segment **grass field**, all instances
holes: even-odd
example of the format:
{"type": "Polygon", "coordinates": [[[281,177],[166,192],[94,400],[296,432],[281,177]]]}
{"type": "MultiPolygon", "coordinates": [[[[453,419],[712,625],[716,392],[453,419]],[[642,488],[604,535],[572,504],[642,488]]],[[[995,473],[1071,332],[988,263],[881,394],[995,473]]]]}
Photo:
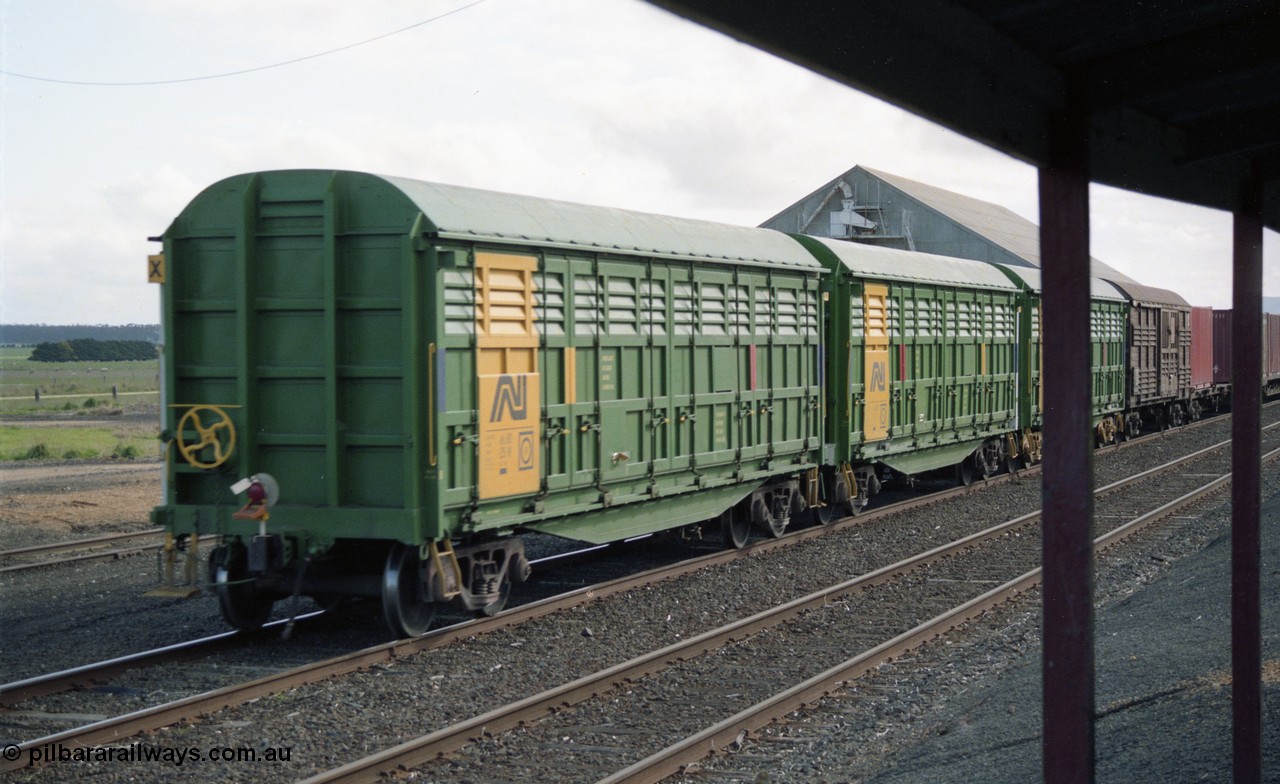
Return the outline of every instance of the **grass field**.
{"type": "Polygon", "coordinates": [[[0,462],[81,459],[155,459],[161,455],[161,445],[158,439],[159,423],[144,419],[119,417],[117,421],[89,420],[82,421],[64,420],[41,423],[16,423],[0,422],[0,462]]]}
{"type": "Polygon", "coordinates": [[[158,361],[45,363],[28,361],[31,348],[0,347],[0,463],[73,459],[155,459],[159,454],[158,361]]]}
{"type": "Polygon", "coordinates": [[[27,415],[96,407],[108,404],[127,411],[145,407],[154,407],[158,401],[158,360],[125,362],[79,362],[57,363],[33,362],[27,359],[31,348],[2,347],[0,351],[0,415],[27,415]],[[40,401],[35,400],[37,388],[40,392],[40,401]],[[113,387],[120,397],[112,398],[113,387]]]}

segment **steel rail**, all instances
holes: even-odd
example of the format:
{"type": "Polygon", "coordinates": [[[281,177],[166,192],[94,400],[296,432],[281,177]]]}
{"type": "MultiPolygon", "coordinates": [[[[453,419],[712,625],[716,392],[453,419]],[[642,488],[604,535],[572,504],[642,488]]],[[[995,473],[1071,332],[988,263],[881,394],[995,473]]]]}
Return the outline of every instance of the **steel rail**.
{"type": "Polygon", "coordinates": [[[642,782],[658,782],[736,741],[744,731],[750,733],[831,694],[843,685],[977,617],[1038,583],[1041,569],[1037,568],[855,656],[708,728],[600,780],[597,784],[638,784],[642,782]]]}
{"type": "Polygon", "coordinates": [[[149,529],[130,532],[119,532],[93,537],[11,549],[0,551],[0,560],[24,556],[50,554],[91,547],[116,541],[155,535],[163,533],[164,528],[155,527],[149,529]]]}
{"type": "MultiPolygon", "coordinates": [[[[390,769],[410,769],[467,746],[483,735],[506,731],[537,719],[558,708],[579,703],[676,662],[686,660],[783,623],[807,611],[821,608],[840,596],[879,585],[928,564],[1037,522],[1042,512],[1037,510],[829,587],[513,703],[394,746],[305,780],[303,784],[325,784],[378,781],[390,769]]],[[[780,716],[830,690],[830,677],[846,681],[972,618],[1034,585],[1041,571],[1037,568],[862,654],[763,704],[762,715],[780,716]]],[[[678,771],[680,767],[711,752],[708,741],[731,742],[745,726],[725,724],[696,735],[671,752],[673,762],[661,758],[661,776],[618,779],[629,781],[657,781],[678,771]]],[[[1159,474],[1221,448],[1221,443],[1094,490],[1101,496],[1159,474]]],[[[1229,480],[1229,474],[1116,530],[1129,532],[1198,496],[1217,489],[1229,480]]]]}
{"type": "MultiPolygon", "coordinates": [[[[93,560],[118,559],[156,550],[164,547],[164,542],[87,553],[82,555],[18,564],[13,564],[0,567],[0,573],[11,573],[47,567],[59,566],[93,560]]],[[[113,534],[98,538],[81,540],[77,542],[65,542],[42,546],[6,551],[0,555],[26,554],[49,554],[74,549],[84,549],[98,542],[105,543],[111,539],[124,540],[155,534],[162,529],[146,532],[113,534]]],[[[200,541],[205,542],[215,539],[216,535],[203,535],[200,541]]]]}
{"type": "MultiPolygon", "coordinates": [[[[465,621],[430,631],[419,637],[385,643],[349,655],[354,657],[367,652],[376,657],[366,665],[353,664],[352,671],[446,645],[464,637],[483,634],[524,623],[558,611],[730,562],[738,558],[759,555],[883,517],[972,492],[979,484],[970,487],[955,488],[889,505],[824,526],[797,530],[777,539],[761,540],[739,550],[718,551],[617,579],[552,596],[511,609],[492,617],[465,621]]],[[[102,681],[125,670],[183,659],[195,658],[206,653],[200,646],[209,646],[208,653],[249,638],[241,632],[229,631],[220,634],[0,685],[0,705],[7,706],[24,700],[102,681]]],[[[608,546],[597,546],[532,561],[533,565],[552,563],[563,564],[603,550],[608,546]]],[[[273,630],[287,621],[279,620],[263,626],[273,630]]]]}
{"type": "MultiPolygon", "coordinates": [[[[679,773],[689,766],[738,740],[744,732],[754,732],[813,702],[825,698],[850,681],[941,636],[952,629],[970,621],[998,605],[1039,584],[1042,568],[1036,567],[986,593],[935,617],[885,642],[738,713],[712,726],[600,780],[596,784],[652,784],[679,773]]],[[[1114,546],[1151,524],[1222,489],[1230,483],[1231,474],[1227,473],[1094,539],[1095,552],[1114,546]]],[[[1264,464],[1280,456],[1278,448],[1261,457],[1264,464]]]]}
{"type": "Polygon", "coordinates": [[[1029,524],[1040,515],[1037,511],[1017,518],[766,610],[513,703],[390,748],[332,770],[304,780],[304,784],[378,781],[383,772],[395,768],[408,768],[425,763],[470,744],[483,733],[502,732],[543,716],[554,708],[575,704],[613,689],[617,685],[663,669],[669,663],[693,658],[787,621],[807,611],[820,608],[847,593],[880,585],[930,562],[1029,524]]]}
{"type": "MultiPolygon", "coordinates": [[[[154,666],[193,659],[240,646],[250,641],[259,640],[286,627],[291,619],[280,619],[266,624],[260,629],[249,633],[234,630],[138,652],[7,683],[0,684],[0,707],[9,707],[27,700],[85,686],[101,684],[123,672],[145,666],[154,666]]],[[[597,546],[581,551],[560,554],[532,561],[534,565],[552,562],[561,563],[601,550],[606,546],[597,546]]],[[[293,620],[297,623],[306,623],[327,613],[325,611],[312,611],[298,616],[293,620]]],[[[456,625],[468,628],[467,623],[479,624],[479,620],[456,625]]]]}
{"type": "MultiPolygon", "coordinates": [[[[463,639],[520,624],[558,611],[688,573],[712,564],[774,549],[783,541],[772,540],[740,550],[712,554],[681,563],[579,589],[525,605],[489,618],[472,620],[434,630],[422,636],[386,643],[322,661],[300,666],[250,681],[206,692],[17,744],[21,751],[57,743],[93,745],[108,743],[272,694],[395,661],[463,639]]],[[[14,765],[0,759],[0,771],[12,769],[14,765]]]]}
{"type": "MultiPolygon", "coordinates": [[[[472,620],[431,631],[419,637],[391,642],[269,675],[261,678],[115,717],[19,744],[21,750],[56,743],[101,744],[243,703],[249,700],[383,664],[452,643],[457,640],[514,626],[578,605],[653,584],[741,558],[755,556],[887,516],[966,494],[993,482],[1011,479],[1011,475],[999,475],[967,487],[961,487],[883,507],[824,526],[807,528],[779,538],[753,543],[742,549],[717,552],[540,600],[487,618],[472,620]]],[[[1094,491],[1107,493],[1141,477],[1169,469],[1230,442],[1225,441],[1094,491]]],[[[998,535],[993,530],[1012,524],[1025,525],[1040,513],[1033,512],[957,541],[975,545],[982,537],[998,535]]],[[[832,595],[830,588],[802,599],[817,600],[819,605],[832,595]]],[[[861,586],[847,587],[845,591],[875,585],[867,581],[861,586]]],[[[854,579],[873,579],[881,570],[854,579]]],[[[8,768],[0,761],[0,771],[8,768]]]]}
{"type": "Polygon", "coordinates": [[[9,707],[27,700],[80,687],[100,684],[123,672],[143,666],[153,666],[192,659],[239,646],[249,641],[260,639],[284,627],[292,620],[298,624],[308,623],[322,615],[325,611],[314,611],[300,615],[293,619],[282,619],[266,623],[261,629],[248,633],[234,630],[138,652],[0,685],[0,707],[9,707]]]}

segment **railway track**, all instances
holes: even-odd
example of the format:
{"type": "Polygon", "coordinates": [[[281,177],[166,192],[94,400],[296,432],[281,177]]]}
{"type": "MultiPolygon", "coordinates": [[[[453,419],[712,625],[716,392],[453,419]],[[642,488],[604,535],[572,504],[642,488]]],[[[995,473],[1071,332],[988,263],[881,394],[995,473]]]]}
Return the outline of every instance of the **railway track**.
{"type": "MultiPolygon", "coordinates": [[[[84,562],[109,559],[115,560],[157,551],[164,547],[163,530],[158,528],[134,532],[120,532],[91,537],[0,551],[0,574],[28,571],[34,569],[73,565],[84,562]],[[152,537],[155,541],[123,547],[111,547],[111,545],[152,537]],[[36,559],[21,563],[4,563],[14,559],[36,559]],[[60,555],[64,553],[75,553],[70,555],[60,555]],[[49,558],[58,555],[62,557],[49,558]]],[[[202,544],[211,542],[217,537],[211,535],[199,537],[202,544]]]]}
{"type": "MultiPolygon", "coordinates": [[[[1040,566],[1039,512],[1022,516],[777,607],[390,748],[307,780],[307,784],[376,781],[387,773],[423,767],[423,776],[441,775],[425,766],[451,754],[450,775],[467,778],[478,774],[504,780],[596,780],[612,784],[658,781],[841,687],[845,683],[932,640],[1039,584],[1040,566]],[[537,765],[550,747],[569,757],[552,772],[537,765]],[[660,749],[634,762],[636,740],[660,749]],[[685,705],[672,706],[671,694],[686,694],[685,705]],[[859,651],[854,657],[832,656],[847,649],[859,651]],[[654,705],[670,706],[676,710],[652,711],[654,705]],[[488,739],[499,732],[508,733],[497,742],[488,739]]],[[[1203,464],[1222,448],[1213,447],[1095,490],[1098,520],[1116,520],[1095,542],[1102,550],[1228,486],[1229,472],[1205,480],[1203,464]],[[1176,467],[1193,464],[1195,471],[1175,472],[1176,467]],[[1147,510],[1133,516],[1127,510],[1136,506],[1147,510]]],[[[1264,457],[1267,462],[1280,457],[1278,448],[1264,457]]]]}
{"type": "MultiPolygon", "coordinates": [[[[564,596],[537,602],[493,618],[439,630],[419,638],[371,648],[211,692],[73,730],[27,741],[25,748],[51,743],[84,744],[105,743],[269,694],[342,674],[403,660],[417,653],[560,611],[569,606],[615,594],[742,557],[751,557],[830,533],[842,527],[861,525],[875,518],[901,512],[903,508],[937,502],[933,497],[891,508],[887,508],[826,528],[800,531],[785,539],[760,542],[744,551],[718,553],[635,577],[582,589],[564,596]]],[[[822,602],[831,601],[828,590],[819,593],[822,602]]],[[[750,633],[739,628],[730,632],[730,636],[750,633]]],[[[1205,455],[1198,453],[1186,459],[1202,459],[1205,455]]],[[[1029,519],[1022,522],[1023,526],[1032,524],[1029,519]]],[[[846,590],[861,590],[855,586],[846,590]]]]}
{"type": "Polygon", "coordinates": [[[98,536],[0,551],[0,573],[17,572],[40,567],[60,565],[105,558],[119,558],[160,547],[162,543],[158,541],[124,548],[110,548],[111,545],[147,538],[159,539],[163,531],[159,527],[132,532],[120,532],[98,536]],[[63,556],[54,560],[47,557],[55,555],[63,556]],[[27,560],[23,563],[9,563],[16,560],[27,560]],[[77,553],[74,555],[62,555],[66,553],[77,553]]]}
{"type": "MultiPolygon", "coordinates": [[[[100,686],[127,671],[192,660],[242,646],[248,641],[263,640],[280,633],[288,622],[282,619],[266,624],[260,632],[249,634],[231,631],[87,664],[0,685],[0,707],[10,707],[31,699],[74,689],[100,686]]],[[[635,574],[635,581],[609,579],[601,584],[568,591],[559,591],[516,611],[510,611],[494,621],[467,621],[434,630],[413,643],[391,643],[374,649],[372,660],[396,659],[452,642],[464,634],[480,634],[510,625],[515,625],[551,612],[559,611],[578,602],[601,598],[642,585],[727,562],[738,556],[733,553],[716,551],[708,555],[688,560],[681,564],[635,574]]],[[[608,550],[610,546],[597,546],[536,559],[532,563],[539,573],[545,568],[563,569],[583,564],[594,555],[608,550]]],[[[859,519],[865,522],[916,506],[932,503],[969,492],[969,488],[956,488],[940,493],[880,507],[859,519]]],[[[839,528],[794,530],[781,539],[758,542],[747,552],[762,553],[794,544],[839,528]]],[[[52,553],[127,537],[115,534],[109,536],[22,549],[52,553]]],[[[321,614],[312,612],[298,617],[304,623],[321,614]]],[[[355,669],[363,668],[366,659],[362,657],[352,662],[355,669]]],[[[553,587],[564,584],[554,579],[546,581],[553,587]]],[[[156,534],[158,528],[137,535],[156,534]]]]}
{"type": "MultiPolygon", "coordinates": [[[[260,630],[248,633],[234,630],[40,675],[0,685],[0,709],[13,707],[31,699],[72,690],[99,687],[128,671],[191,661],[280,636],[292,621],[306,629],[322,618],[330,620],[336,613],[311,610],[292,618],[279,619],[265,624],[260,630]]],[[[604,548],[594,547],[588,549],[534,560],[535,565],[571,565],[604,548]]],[[[450,639],[457,628],[473,628],[480,625],[478,620],[440,629],[432,633],[450,639]]]]}
{"type": "MultiPolygon", "coordinates": [[[[129,670],[187,661],[242,646],[249,639],[262,639],[280,632],[290,621],[286,619],[270,622],[257,632],[247,634],[237,631],[231,631],[123,656],[0,685],[0,708],[8,708],[31,699],[74,689],[96,687],[129,670]]],[[[293,621],[306,624],[324,614],[320,611],[303,614],[293,621]]]]}
{"type": "MultiPolygon", "coordinates": [[[[750,733],[828,695],[851,681],[881,665],[899,658],[1039,585],[1042,569],[1037,566],[1014,576],[990,590],[943,611],[924,622],[788,688],[757,702],[722,721],[667,746],[621,770],[600,778],[600,784],[635,784],[639,782],[656,782],[681,772],[718,749],[726,749],[750,733]]],[[[1149,526],[1196,505],[1229,486],[1230,477],[1229,473],[1197,482],[1181,495],[1176,495],[1175,483],[1165,482],[1162,491],[1144,488],[1143,493],[1148,502],[1158,505],[1132,517],[1114,512],[1126,503],[1103,502],[1115,526],[1094,539],[1095,552],[1103,552],[1121,543],[1149,526]]],[[[1280,459],[1280,448],[1263,456],[1264,463],[1280,459]]],[[[1129,483],[1117,483],[1110,492],[1126,487],[1129,483]]]]}

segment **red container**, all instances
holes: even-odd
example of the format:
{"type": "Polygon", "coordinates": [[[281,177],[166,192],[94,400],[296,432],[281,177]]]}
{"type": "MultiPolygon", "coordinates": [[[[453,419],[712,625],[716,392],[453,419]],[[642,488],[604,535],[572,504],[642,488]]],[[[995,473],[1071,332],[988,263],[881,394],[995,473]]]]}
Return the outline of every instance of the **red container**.
{"type": "Polygon", "coordinates": [[[1263,313],[1263,351],[1262,372],[1264,381],[1271,379],[1280,378],[1280,314],[1263,313]]]}
{"type": "MultiPolygon", "coordinates": [[[[1214,310],[1213,315],[1213,383],[1231,383],[1232,317],[1232,310],[1214,310]]],[[[1261,355],[1261,369],[1263,382],[1270,380],[1280,379],[1280,314],[1262,313],[1262,328],[1257,345],[1261,355]]]]}
{"type": "Polygon", "coordinates": [[[1190,317],[1191,339],[1191,357],[1190,361],[1191,387],[1197,389],[1211,386],[1215,381],[1214,366],[1214,313],[1210,307],[1192,307],[1190,317]]]}
{"type": "Polygon", "coordinates": [[[1214,383],[1231,383],[1232,310],[1213,310],[1212,352],[1213,368],[1212,376],[1214,383]]]}

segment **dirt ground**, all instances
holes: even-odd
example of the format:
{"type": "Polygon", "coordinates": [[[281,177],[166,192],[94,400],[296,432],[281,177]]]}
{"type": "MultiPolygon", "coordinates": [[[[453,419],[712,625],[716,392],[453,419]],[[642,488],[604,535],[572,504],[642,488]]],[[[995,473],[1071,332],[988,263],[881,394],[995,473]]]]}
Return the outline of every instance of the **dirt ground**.
{"type": "MultiPolygon", "coordinates": [[[[0,550],[153,527],[149,517],[152,508],[161,502],[162,462],[155,459],[127,460],[92,459],[39,462],[0,462],[0,550]]],[[[71,428],[97,426],[157,428],[160,414],[155,404],[140,404],[121,410],[96,409],[87,416],[85,410],[67,411],[57,410],[28,415],[3,415],[3,423],[30,427],[71,428]]]]}
{"type": "Polygon", "coordinates": [[[97,534],[151,527],[149,512],[161,499],[161,463],[157,461],[62,463],[0,468],[0,550],[97,534]]]}

